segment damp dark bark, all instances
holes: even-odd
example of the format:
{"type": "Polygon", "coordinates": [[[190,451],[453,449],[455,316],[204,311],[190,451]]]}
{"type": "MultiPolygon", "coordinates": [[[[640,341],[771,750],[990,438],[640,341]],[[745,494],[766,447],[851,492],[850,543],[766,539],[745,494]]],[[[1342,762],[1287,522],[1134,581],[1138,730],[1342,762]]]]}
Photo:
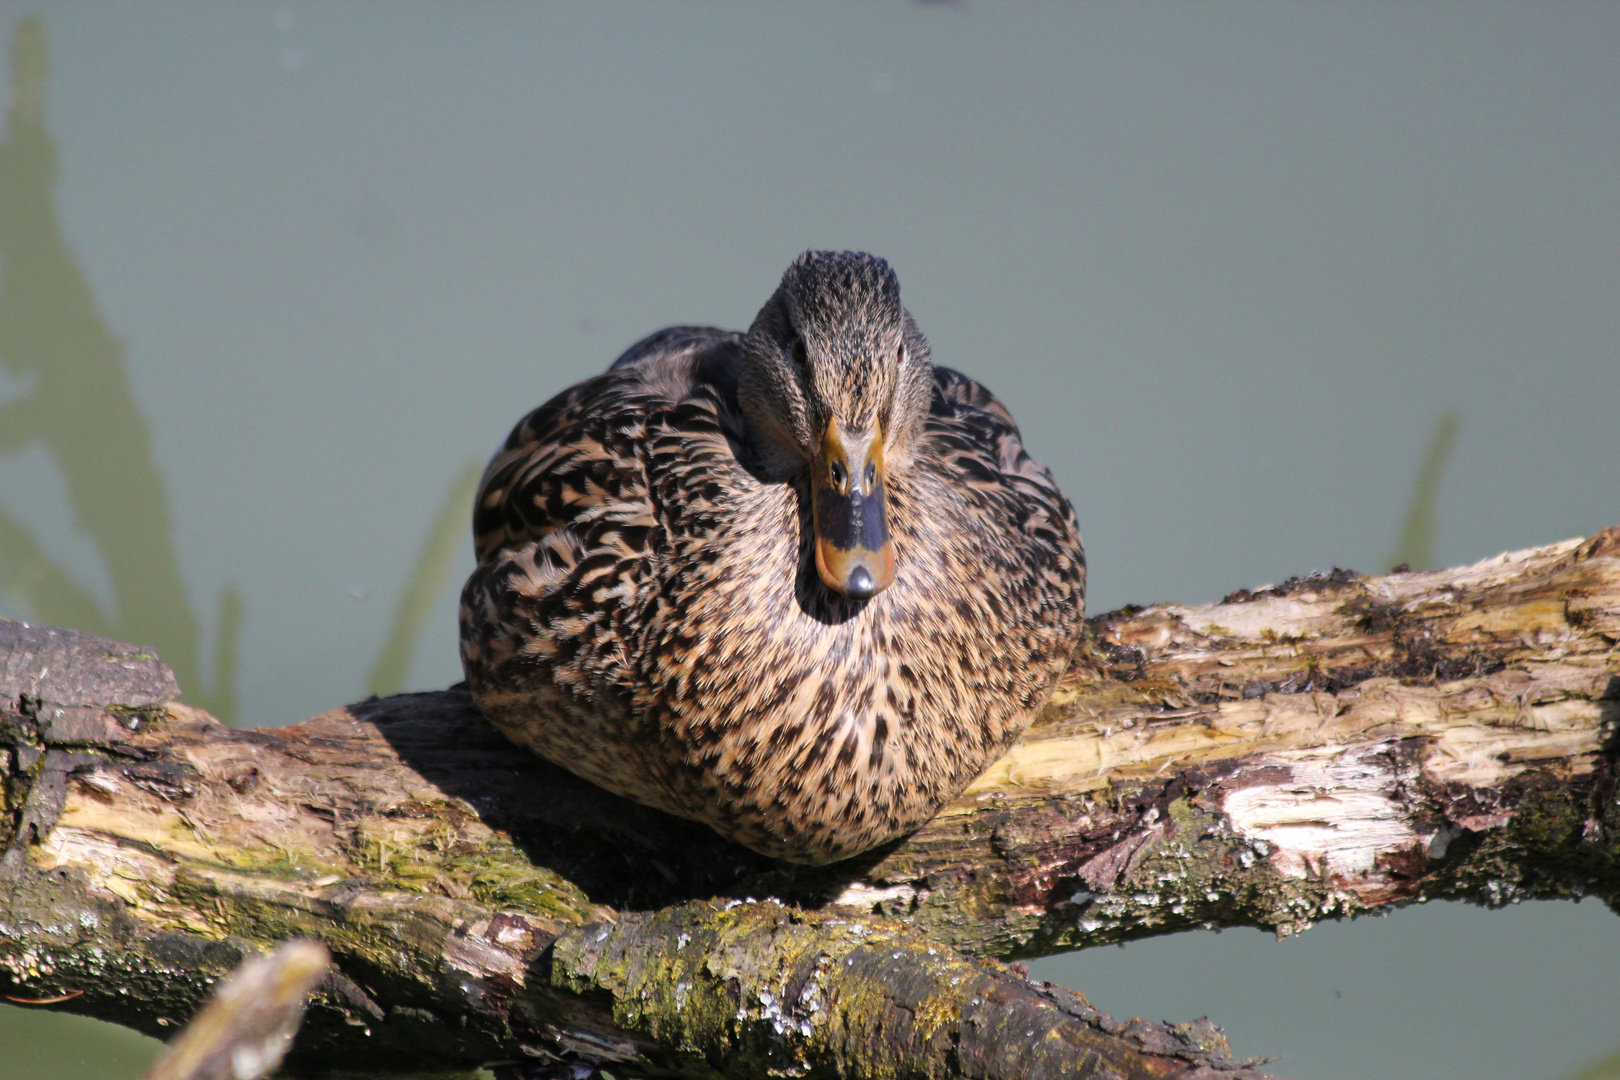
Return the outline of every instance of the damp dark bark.
{"type": "Polygon", "coordinates": [[[235,730],[180,702],[169,670],[149,652],[85,635],[0,621],[0,992],[165,1035],[199,1008],[213,982],[247,956],[293,935],[319,939],[334,955],[288,1064],[297,1071],[450,1069],[497,1061],[521,1076],[607,1068],[617,1076],[1256,1077],[1208,1023],[1164,1026],[1109,1017],[1107,986],[1064,989],[1028,979],[1016,959],[1202,926],[1257,926],[1293,934],[1318,921],[1439,897],[1497,906],[1532,897],[1620,897],[1620,813],[1614,776],[1620,701],[1620,528],[1462,568],[1372,579],[1340,570],[1230,595],[1220,605],[1132,608],[1094,618],[1077,661],[1037,725],[959,799],[906,841],[833,868],[793,868],[725,843],[701,827],[621,801],[504,743],[459,690],[368,700],[280,730],[235,730]]]}

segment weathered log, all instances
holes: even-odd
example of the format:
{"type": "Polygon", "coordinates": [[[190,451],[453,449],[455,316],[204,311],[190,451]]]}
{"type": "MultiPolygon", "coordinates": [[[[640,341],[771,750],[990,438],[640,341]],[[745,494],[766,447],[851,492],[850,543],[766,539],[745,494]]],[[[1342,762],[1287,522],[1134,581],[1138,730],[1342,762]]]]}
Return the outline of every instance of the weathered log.
{"type": "MultiPolygon", "coordinates": [[[[568,854],[574,875],[618,900],[668,852],[692,860],[678,845],[727,852],[712,833],[626,804],[517,752],[487,730],[463,693],[415,695],[362,705],[279,731],[234,731],[181,704],[151,705],[150,694],[129,694],[97,712],[76,701],[73,726],[43,686],[11,720],[20,755],[19,804],[34,841],[19,834],[0,904],[0,961],[28,997],[80,992],[67,1006],[150,1030],[193,1011],[207,984],[261,944],[300,934],[324,940],[338,965],[309,1014],[294,1067],[417,1068],[536,1056],[560,1062],[631,1063],[653,1071],[750,1076],[771,1067],[853,1075],[1069,1076],[1094,1061],[1118,1077],[1247,1076],[1211,1028],[1117,1023],[1068,992],[1034,985],[1001,964],[973,961],[892,920],[799,910],[774,901],[693,900],[654,911],[614,910],[548,864],[537,844],[568,854]],[[493,830],[487,820],[504,798],[529,819],[517,834],[493,830]]],[[[77,646],[93,663],[111,644],[80,637],[77,646]]],[[[752,861],[730,871],[769,867],[757,855],[728,853],[752,861]]],[[[58,665],[68,633],[50,631],[58,665]]]]}
{"type": "Polygon", "coordinates": [[[853,862],[812,870],[773,863],[687,823],[623,802],[505,744],[458,690],[371,700],[283,730],[237,731],[179,703],[156,660],[93,638],[0,624],[7,812],[0,876],[0,979],[11,996],[42,998],[83,991],[64,1006],[152,1031],[195,1010],[211,979],[266,943],[299,934],[324,941],[337,964],[309,1012],[294,1065],[414,1069],[509,1059],[700,1075],[1250,1075],[1209,1027],[1122,1023],[997,961],[1200,925],[1260,925],[1291,933],[1314,921],[1442,895],[1495,905],[1533,896],[1620,896],[1620,813],[1614,780],[1620,691],[1620,529],[1459,569],[1370,579],[1335,570],[1195,608],[1167,605],[1102,615],[1042,721],[960,799],[907,840],[853,862]]]}

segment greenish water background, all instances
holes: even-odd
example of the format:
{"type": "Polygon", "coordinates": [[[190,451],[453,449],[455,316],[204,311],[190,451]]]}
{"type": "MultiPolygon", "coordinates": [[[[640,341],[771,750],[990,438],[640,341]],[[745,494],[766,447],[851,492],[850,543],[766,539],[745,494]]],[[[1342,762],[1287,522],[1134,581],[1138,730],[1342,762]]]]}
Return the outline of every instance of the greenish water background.
{"type": "MultiPolygon", "coordinates": [[[[461,525],[469,473],[521,413],[657,326],[697,320],[744,327],[791,256],[806,246],[866,247],[892,259],[938,360],[982,377],[1007,401],[1078,507],[1092,565],[1092,610],[1162,599],[1199,601],[1310,569],[1460,562],[1620,523],[1620,64],[1620,6],[1600,5],[966,4],[951,5],[11,5],[0,11],[8,124],[0,172],[0,609],[158,645],[193,700],[245,724],[285,724],[377,688],[441,686],[456,679],[453,593],[471,558],[461,525]]],[[[1226,1024],[1240,1054],[1280,1053],[1288,1076],[1560,1077],[1616,1049],[1620,922],[1590,902],[1489,912],[1434,906],[1317,930],[1280,945],[1252,932],[1181,936],[1039,964],[1111,1011],[1181,1018],[1207,1011],[1226,1024]]],[[[136,1076],[144,1045],[77,1021],[0,1010],[0,1076],[136,1076]]]]}

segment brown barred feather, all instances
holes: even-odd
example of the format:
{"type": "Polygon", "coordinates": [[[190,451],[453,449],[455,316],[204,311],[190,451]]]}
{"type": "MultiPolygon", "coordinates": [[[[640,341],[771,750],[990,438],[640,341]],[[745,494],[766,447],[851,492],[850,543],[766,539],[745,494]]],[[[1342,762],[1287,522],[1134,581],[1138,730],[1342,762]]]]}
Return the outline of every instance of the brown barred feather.
{"type": "Polygon", "coordinates": [[[887,472],[888,521],[898,567],[893,585],[866,601],[852,600],[823,586],[814,564],[806,471],[775,472],[738,394],[739,371],[750,360],[745,336],[710,328],[675,327],[637,343],[606,372],[568,389],[521,420],[485,472],[473,516],[478,565],[461,597],[462,653],[469,686],[489,719],[516,742],[617,794],[709,825],[725,836],[774,857],[817,864],[850,857],[919,827],[1023,733],[1070,662],[1082,626],[1085,566],[1075,514],[1046,469],[1025,453],[1013,418],[983,386],[947,368],[932,367],[932,400],[909,460],[887,472]]]}

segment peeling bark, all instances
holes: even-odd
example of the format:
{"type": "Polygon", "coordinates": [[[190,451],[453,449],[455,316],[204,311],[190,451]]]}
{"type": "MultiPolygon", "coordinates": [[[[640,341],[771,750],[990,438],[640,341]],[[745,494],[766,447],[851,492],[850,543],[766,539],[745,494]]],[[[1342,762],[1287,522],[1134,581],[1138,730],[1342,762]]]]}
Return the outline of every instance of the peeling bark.
{"type": "Polygon", "coordinates": [[[172,679],[150,654],[87,636],[0,623],[0,769],[6,780],[0,863],[0,992],[35,999],[82,991],[62,1006],[163,1035],[242,957],[295,934],[322,940],[335,956],[293,1055],[293,1067],[424,1068],[511,1060],[514,1075],[605,1064],[617,1074],[929,1076],[1252,1076],[1210,1026],[1122,1023],[1000,961],[1197,926],[1256,925],[1292,933],[1317,920],[1441,896],[1497,905],[1529,897],[1592,895],[1620,901],[1620,815],[1614,779],[1620,683],[1620,528],[1458,569],[1373,579],[1339,571],[1234,594],[1218,605],[1129,609],[1095,618],[1081,655],[1036,727],[953,804],[909,839],[849,863],[813,869],[773,863],[691,824],[624,802],[504,743],[458,690],[369,701],[281,730],[235,731],[174,700],[172,679]]]}

